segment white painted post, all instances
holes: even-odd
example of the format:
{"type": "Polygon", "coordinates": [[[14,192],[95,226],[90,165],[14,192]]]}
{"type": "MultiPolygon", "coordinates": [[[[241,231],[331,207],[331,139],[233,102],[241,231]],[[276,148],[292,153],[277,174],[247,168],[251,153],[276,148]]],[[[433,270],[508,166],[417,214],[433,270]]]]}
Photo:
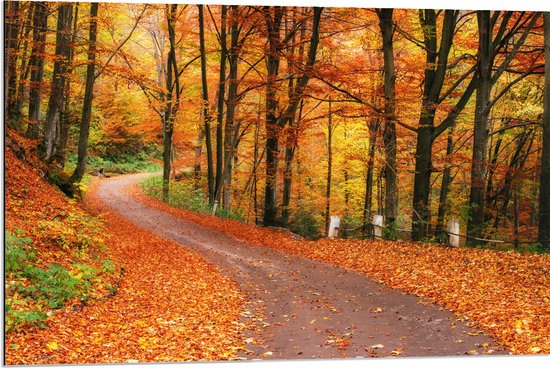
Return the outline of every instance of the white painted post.
{"type": "Polygon", "coordinates": [[[381,215],[374,215],[372,225],[373,223],[374,233],[374,238],[377,239],[382,239],[382,235],[384,226],[384,217],[381,215]]]}
{"type": "Polygon", "coordinates": [[[330,238],[334,238],[338,236],[338,234],[340,223],[340,218],[337,216],[331,216],[331,219],[329,227],[328,237],[330,238]]]}
{"type": "Polygon", "coordinates": [[[448,239],[448,244],[452,247],[459,247],[459,240],[460,242],[459,234],[460,228],[459,221],[457,220],[449,220],[448,223],[447,227],[448,239]]]}
{"type": "Polygon", "coordinates": [[[218,205],[218,201],[216,199],[213,204],[212,211],[211,210],[211,215],[215,215],[217,210],[218,205]]]}

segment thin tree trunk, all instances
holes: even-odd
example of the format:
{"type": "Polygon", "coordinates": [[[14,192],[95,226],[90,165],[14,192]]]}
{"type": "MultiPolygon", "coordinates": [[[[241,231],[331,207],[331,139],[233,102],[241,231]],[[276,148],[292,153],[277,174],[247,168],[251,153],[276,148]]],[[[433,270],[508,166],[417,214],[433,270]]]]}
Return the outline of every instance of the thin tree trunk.
{"type": "MultiPolygon", "coordinates": [[[[437,220],[435,232],[436,238],[439,242],[443,242],[446,237],[445,224],[445,220],[447,211],[448,197],[449,192],[452,181],[451,170],[451,166],[449,162],[446,162],[442,177],[437,220]]],[[[454,147],[453,139],[454,129],[454,125],[449,131],[447,141],[446,156],[448,161],[449,156],[453,153],[454,147]]]]}
{"type": "Polygon", "coordinates": [[[30,71],[28,52],[29,52],[29,36],[32,29],[31,25],[34,14],[34,8],[36,3],[30,1],[25,22],[21,36],[23,39],[23,49],[21,59],[22,60],[19,73],[17,93],[15,101],[14,114],[13,118],[14,124],[17,128],[21,128],[21,122],[23,114],[22,110],[23,108],[23,104],[26,88],[26,84],[30,71]]]}
{"type": "MultiPolygon", "coordinates": [[[[52,159],[62,168],[65,166],[70,124],[70,95],[71,77],[65,79],[66,84],[64,88],[64,104],[60,116],[60,124],[61,128],[60,133],[60,137],[58,149],[52,159]]],[[[74,56],[74,45],[76,44],[77,36],[78,8],[78,3],[75,3],[72,32],[72,38],[70,47],[69,58],[67,64],[67,74],[69,75],[72,73],[74,56]]]]}
{"type": "Polygon", "coordinates": [[[39,124],[41,112],[41,105],[44,71],[44,64],[46,33],[48,10],[48,2],[37,2],[34,7],[33,26],[33,44],[29,63],[30,69],[29,101],[28,120],[28,124],[26,133],[30,138],[37,139],[39,132],[39,124]]]}
{"type": "Polygon", "coordinates": [[[215,202],[219,200],[222,188],[223,172],[223,155],[224,151],[223,138],[223,122],[225,94],[227,50],[227,42],[226,38],[227,28],[226,24],[227,14],[227,6],[223,4],[221,8],[220,43],[221,50],[220,61],[219,84],[218,90],[217,113],[216,138],[216,167],[215,202]]]}
{"type": "Polygon", "coordinates": [[[263,224],[266,226],[272,226],[276,224],[276,216],[277,210],[276,203],[278,158],[277,158],[279,147],[279,128],[276,115],[279,103],[276,97],[277,90],[276,81],[278,76],[281,53],[280,34],[280,28],[284,10],[280,7],[274,7],[272,15],[270,7],[264,7],[268,31],[269,49],[266,53],[267,74],[266,87],[266,167],[263,224]]]}
{"type": "Polygon", "coordinates": [[[334,130],[332,116],[332,101],[330,101],[330,97],[329,95],[328,109],[329,109],[328,113],[327,130],[328,137],[327,144],[327,161],[327,175],[326,190],[325,199],[326,203],[325,210],[325,232],[328,237],[328,233],[330,224],[331,198],[332,169],[333,151],[332,142],[333,138],[333,134],[334,130]]]}
{"type": "Polygon", "coordinates": [[[91,3],[90,12],[89,41],[88,56],[88,60],[84,98],[78,144],[78,150],[77,165],[71,177],[72,182],[77,183],[81,181],[86,169],[87,153],[92,110],[94,82],[95,82],[95,64],[97,49],[96,41],[97,39],[97,29],[98,3],[91,3]]]}
{"type": "Polygon", "coordinates": [[[228,53],[229,69],[227,112],[225,126],[224,157],[225,157],[223,177],[224,182],[223,187],[224,198],[223,203],[224,208],[228,213],[231,209],[232,183],[234,149],[237,143],[238,133],[237,124],[235,124],[235,120],[237,104],[238,76],[239,40],[239,29],[238,6],[231,6],[231,47],[228,53]]]}
{"type": "Polygon", "coordinates": [[[383,43],[382,47],[384,60],[384,112],[385,118],[384,133],[383,140],[384,138],[385,159],[386,163],[385,168],[385,175],[386,183],[385,216],[387,226],[392,226],[398,214],[398,197],[396,147],[395,105],[395,71],[393,49],[393,39],[394,27],[392,17],[393,13],[393,9],[377,9],[378,18],[379,17],[383,43]]]}
{"type": "Polygon", "coordinates": [[[163,145],[163,200],[168,202],[170,190],[170,184],[171,164],[173,148],[173,131],[174,123],[179,106],[180,100],[180,93],[179,74],[177,66],[176,53],[176,44],[174,24],[176,19],[178,4],[166,5],[167,26],[169,38],[169,51],[167,60],[166,85],[166,105],[164,109],[164,132],[165,130],[163,145]]]}
{"type": "MultiPolygon", "coordinates": [[[[412,240],[417,241],[427,238],[430,215],[430,178],[433,170],[432,161],[432,149],[435,138],[444,130],[442,122],[437,130],[434,125],[435,116],[447,68],[448,57],[454,34],[458,12],[446,9],[443,23],[439,48],[437,36],[437,16],[435,10],[419,10],[419,16],[424,36],[424,44],[426,52],[426,66],[424,72],[424,86],[419,124],[417,131],[416,158],[414,180],[413,205],[412,240]]],[[[464,98],[469,96],[473,91],[465,92],[459,103],[465,105],[464,98]]],[[[452,114],[456,115],[462,110],[463,106],[454,108],[452,114]]]]}
{"type": "MultiPolygon", "coordinates": [[[[65,94],[65,84],[71,45],[70,31],[72,22],[72,3],[60,3],[58,10],[58,16],[56,40],[56,58],[52,79],[52,87],[48,105],[42,150],[44,162],[51,162],[59,147],[61,132],[61,115],[65,94]]],[[[95,51],[95,30],[94,32],[94,49],[95,51]]],[[[97,25],[89,27],[96,29],[97,25]]],[[[87,77],[93,78],[93,74],[87,77]]],[[[84,105],[87,105],[85,99],[84,105]]],[[[86,96],[90,98],[92,95],[86,96]]]]}
{"type": "Polygon", "coordinates": [[[367,224],[369,224],[372,218],[373,196],[373,186],[374,168],[374,164],[376,149],[378,131],[380,124],[379,122],[369,123],[369,139],[368,158],[366,175],[365,180],[365,193],[363,213],[363,227],[364,235],[366,235],[367,224]]]}
{"type": "Polygon", "coordinates": [[[20,1],[9,1],[4,3],[6,7],[6,11],[5,18],[6,22],[4,52],[5,84],[4,91],[5,95],[4,102],[4,110],[6,114],[6,121],[9,125],[14,126],[13,119],[16,113],[15,106],[15,102],[17,95],[17,62],[19,27],[19,20],[20,16],[19,12],[20,8],[20,1]]]}
{"type": "MultiPolygon", "coordinates": [[[[488,122],[490,107],[492,56],[491,54],[492,46],[492,28],[490,11],[477,11],[479,40],[478,53],[478,66],[477,73],[478,81],[476,99],[473,152],[472,158],[471,179],[471,186],[469,206],[469,212],[467,229],[469,237],[482,237],[484,225],[484,205],[486,182],[486,155],[488,139],[488,122]]],[[[482,244],[470,238],[467,241],[467,246],[477,246],[482,244]]]]}
{"type": "MultiPolygon", "coordinates": [[[[541,168],[539,198],[539,212],[538,235],[538,240],[541,244],[542,248],[546,250],[550,250],[550,62],[545,62],[544,105],[543,130],[541,168]]],[[[550,12],[544,12],[544,32],[545,54],[545,60],[550,60],[550,12]]]]}
{"type": "Polygon", "coordinates": [[[201,70],[203,106],[204,131],[205,135],[207,155],[207,170],[208,196],[210,205],[212,205],[214,201],[214,182],[213,159],[212,149],[211,128],[210,124],[212,120],[209,110],[209,99],[207,78],[205,45],[204,34],[204,16],[203,5],[199,4],[198,7],[199,21],[199,27],[201,70]]]}

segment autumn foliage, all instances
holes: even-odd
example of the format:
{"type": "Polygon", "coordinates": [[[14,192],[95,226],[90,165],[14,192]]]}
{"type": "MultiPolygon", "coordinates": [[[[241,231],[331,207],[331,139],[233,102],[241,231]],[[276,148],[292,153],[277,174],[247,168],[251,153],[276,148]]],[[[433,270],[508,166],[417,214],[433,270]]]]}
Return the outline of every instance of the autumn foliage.
{"type": "Polygon", "coordinates": [[[218,217],[199,214],[170,207],[164,203],[140,193],[135,188],[136,198],[153,207],[218,230],[254,245],[268,247],[358,271],[379,282],[428,299],[452,311],[458,316],[490,334],[499,343],[509,347],[511,352],[517,354],[550,353],[550,255],[526,254],[485,249],[449,248],[434,244],[384,241],[323,239],[318,241],[296,240],[286,232],[277,231],[218,217]]]}
{"type": "MultiPolygon", "coordinates": [[[[93,217],[44,180],[36,168],[16,158],[9,148],[6,152],[6,228],[14,233],[18,228],[33,239],[31,245],[37,254],[35,267],[44,267],[48,264],[69,267],[78,262],[100,267],[107,254],[114,262],[117,270],[92,280],[93,290],[85,302],[73,298],[55,310],[35,303],[26,306],[49,312],[49,317],[37,326],[29,324],[20,326],[6,335],[6,364],[108,363],[134,361],[147,362],[161,361],[222,360],[231,358],[243,347],[241,332],[245,326],[238,321],[243,308],[243,296],[234,282],[221,274],[217,268],[190,251],[138,228],[115,214],[105,213],[105,206],[96,199],[92,185],[85,205],[96,214],[103,213],[100,220],[93,217]],[[89,249],[85,251],[74,247],[83,236],[89,236],[89,249]],[[59,214],[64,217],[63,223],[54,221],[59,214]],[[89,225],[81,219],[94,222],[89,225]]],[[[17,290],[10,287],[19,281],[8,273],[6,281],[6,297],[12,301],[17,290]]]]}

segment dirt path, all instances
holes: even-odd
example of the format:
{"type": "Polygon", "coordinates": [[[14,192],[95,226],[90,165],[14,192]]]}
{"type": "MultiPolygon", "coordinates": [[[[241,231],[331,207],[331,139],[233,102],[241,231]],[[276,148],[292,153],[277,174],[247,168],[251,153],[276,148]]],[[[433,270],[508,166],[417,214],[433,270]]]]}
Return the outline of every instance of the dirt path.
{"type": "Polygon", "coordinates": [[[389,288],[354,272],[267,248],[248,245],[221,232],[209,229],[147,206],[128,195],[125,188],[138,182],[144,176],[134,175],[106,181],[98,188],[98,196],[114,211],[126,217],[141,227],[199,252],[209,261],[217,265],[228,275],[238,282],[248,296],[248,311],[242,319],[256,319],[258,330],[249,332],[247,348],[252,352],[241,355],[248,359],[282,359],[387,356],[450,356],[476,352],[481,354],[490,349],[499,352],[503,352],[490,338],[470,329],[448,312],[419,298],[389,288]]]}

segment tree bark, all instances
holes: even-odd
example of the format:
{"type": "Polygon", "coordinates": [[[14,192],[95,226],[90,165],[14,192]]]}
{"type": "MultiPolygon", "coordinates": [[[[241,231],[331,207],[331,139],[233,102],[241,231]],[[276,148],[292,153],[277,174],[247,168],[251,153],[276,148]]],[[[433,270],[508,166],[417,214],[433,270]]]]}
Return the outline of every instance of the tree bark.
{"type": "Polygon", "coordinates": [[[227,6],[223,4],[221,8],[220,43],[221,50],[220,59],[219,86],[218,89],[217,114],[216,137],[216,170],[215,193],[215,197],[214,201],[219,201],[222,189],[223,173],[223,168],[224,164],[223,159],[224,150],[223,139],[223,122],[225,94],[227,50],[227,28],[226,24],[227,14],[227,6]]]}
{"type": "Polygon", "coordinates": [[[547,62],[545,63],[544,104],[543,127],[543,146],[541,162],[540,186],[539,195],[539,209],[538,240],[541,244],[542,248],[546,250],[550,250],[550,62],[548,62],[550,59],[550,12],[544,12],[544,29],[545,59],[547,62]]]}
{"type": "Polygon", "coordinates": [[[18,128],[21,128],[21,122],[23,114],[23,102],[25,94],[28,77],[30,72],[30,68],[29,64],[30,60],[28,56],[29,46],[29,37],[32,29],[31,25],[34,14],[34,8],[36,3],[30,1],[28,8],[27,14],[25,18],[25,22],[23,25],[23,30],[21,33],[21,37],[23,41],[21,60],[21,64],[19,72],[17,94],[15,101],[13,120],[14,125],[18,128]]]}
{"type": "Polygon", "coordinates": [[[98,3],[91,3],[90,10],[89,42],[88,53],[88,62],[86,74],[86,80],[84,97],[78,144],[78,150],[77,165],[72,175],[71,179],[73,183],[77,183],[81,181],[86,169],[87,153],[92,110],[94,82],[95,82],[95,64],[97,49],[96,41],[97,39],[97,29],[98,3]]]}
{"type": "Polygon", "coordinates": [[[37,139],[39,132],[39,123],[41,115],[41,104],[44,73],[44,59],[48,10],[48,2],[37,2],[34,7],[33,26],[33,44],[29,63],[30,69],[29,103],[28,116],[28,124],[26,133],[30,138],[37,139]]]}
{"type": "Polygon", "coordinates": [[[231,209],[232,189],[233,158],[235,153],[234,149],[237,143],[238,135],[238,124],[235,123],[236,110],[238,102],[237,98],[238,82],[238,63],[240,50],[239,39],[239,27],[238,6],[231,6],[231,46],[228,53],[229,69],[228,90],[225,127],[224,148],[224,155],[225,159],[223,169],[223,207],[228,213],[231,209]]]}
{"type": "Polygon", "coordinates": [[[176,57],[176,42],[174,24],[176,19],[178,4],[166,5],[166,13],[169,44],[169,49],[166,68],[166,105],[164,108],[164,117],[163,121],[164,125],[163,156],[163,201],[169,200],[172,152],[173,148],[173,134],[174,122],[179,108],[180,100],[180,92],[179,75],[176,57]]]}
{"type": "Polygon", "coordinates": [[[392,17],[393,13],[393,9],[377,9],[382,37],[382,46],[384,62],[384,115],[385,120],[383,140],[384,140],[386,189],[385,208],[385,216],[387,226],[392,226],[396,219],[398,214],[398,200],[399,196],[397,182],[396,137],[395,112],[395,69],[393,49],[393,37],[394,27],[392,17]]]}
{"type": "Polygon", "coordinates": [[[19,28],[20,8],[20,1],[9,1],[4,3],[6,7],[5,19],[6,21],[4,52],[4,64],[5,72],[4,76],[5,80],[4,94],[4,110],[6,114],[6,121],[9,125],[14,126],[13,119],[16,113],[15,102],[17,95],[17,60],[19,28]]]}
{"type": "MultiPolygon", "coordinates": [[[[477,85],[475,117],[474,124],[474,137],[471,174],[471,185],[467,231],[469,236],[478,238],[482,237],[484,225],[484,205],[486,181],[486,155],[488,139],[488,121],[490,109],[491,78],[492,60],[492,28],[490,11],[477,11],[479,37],[477,75],[478,80],[477,85]]],[[[467,246],[476,246],[482,244],[470,238],[467,241],[467,246]]]]}
{"type": "Polygon", "coordinates": [[[329,96],[328,109],[327,134],[327,175],[326,190],[325,199],[326,203],[325,208],[325,233],[327,237],[328,235],[330,223],[331,199],[332,170],[333,150],[332,144],[334,128],[333,124],[332,115],[332,103],[329,96]]]}
{"type": "Polygon", "coordinates": [[[281,53],[280,28],[284,12],[283,8],[277,6],[272,8],[268,7],[264,7],[265,14],[268,33],[268,41],[269,47],[266,57],[267,69],[266,92],[266,167],[263,224],[266,226],[272,226],[276,224],[276,216],[277,212],[276,201],[276,193],[277,189],[276,182],[277,178],[279,139],[279,128],[276,115],[279,103],[276,97],[277,90],[276,81],[279,72],[279,68],[281,53]]]}
{"type": "MultiPolygon", "coordinates": [[[[56,40],[56,58],[52,79],[52,87],[48,105],[42,150],[43,158],[44,161],[50,163],[55,155],[59,147],[61,132],[61,120],[60,116],[63,108],[63,104],[65,96],[65,84],[71,44],[70,32],[72,21],[72,3],[60,3],[58,10],[58,16],[56,40]]],[[[98,25],[92,26],[89,27],[96,29],[98,25]]],[[[95,39],[93,48],[95,49],[95,39]]],[[[87,104],[85,99],[84,105],[87,104]]]]}
{"type": "MultiPolygon", "coordinates": [[[[434,125],[435,114],[438,106],[442,87],[446,74],[448,58],[454,34],[458,12],[450,10],[445,11],[439,49],[437,47],[437,16],[435,10],[419,10],[419,16],[424,34],[424,44],[426,51],[426,66],[424,72],[424,83],[421,112],[417,134],[417,142],[415,155],[416,159],[415,166],[413,204],[412,241],[420,241],[428,236],[428,226],[430,215],[429,203],[432,167],[432,149],[435,138],[443,131],[443,123],[436,129],[434,125]]],[[[462,110],[455,108],[451,114],[457,114],[462,110]]],[[[466,91],[463,97],[468,96],[466,91]]]]}
{"type": "Polygon", "coordinates": [[[214,201],[214,182],[213,159],[212,149],[211,124],[212,119],[209,110],[209,99],[206,64],[206,56],[204,34],[204,16],[203,5],[199,4],[198,7],[199,23],[199,27],[201,70],[202,91],[203,105],[204,132],[205,136],[207,155],[207,170],[208,196],[210,205],[212,205],[214,201]]]}
{"type": "Polygon", "coordinates": [[[369,124],[369,141],[368,154],[367,169],[365,179],[365,193],[363,213],[363,235],[366,235],[367,224],[369,224],[372,219],[373,191],[374,164],[376,149],[377,140],[380,123],[377,121],[369,124]]]}
{"type": "MultiPolygon", "coordinates": [[[[437,221],[435,230],[436,238],[439,242],[443,242],[446,238],[446,234],[445,221],[447,211],[448,201],[448,196],[450,189],[451,184],[453,179],[451,175],[451,165],[447,162],[445,165],[442,178],[439,202],[438,209],[437,221]]],[[[447,145],[446,152],[447,160],[453,152],[454,148],[453,138],[454,130],[454,125],[449,131],[447,139],[447,145]]]]}

